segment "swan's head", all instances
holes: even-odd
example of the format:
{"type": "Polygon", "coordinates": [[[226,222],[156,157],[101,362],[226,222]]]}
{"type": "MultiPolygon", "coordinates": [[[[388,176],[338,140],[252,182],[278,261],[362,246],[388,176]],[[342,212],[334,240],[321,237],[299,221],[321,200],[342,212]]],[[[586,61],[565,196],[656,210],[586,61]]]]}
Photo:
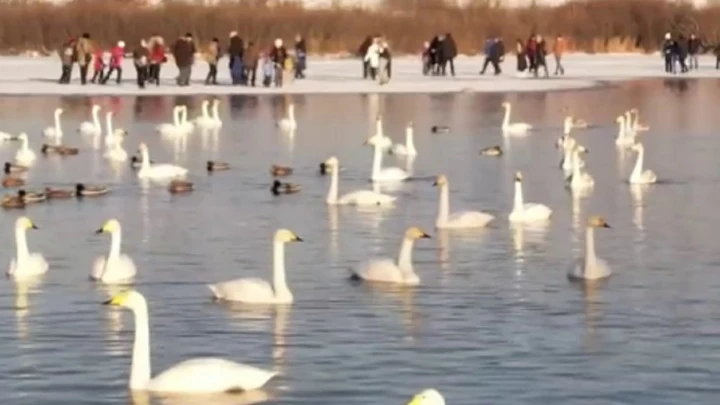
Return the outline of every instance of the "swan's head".
{"type": "Polygon", "coordinates": [[[294,111],[294,103],[290,103],[287,108],[289,112],[290,111],[294,111]]]}
{"type": "Polygon", "coordinates": [[[616,119],[616,122],[619,123],[623,123],[625,118],[624,117],[623,115],[619,115],[616,119]]]}
{"type": "Polygon", "coordinates": [[[635,107],[634,107],[629,110],[629,111],[634,114],[638,114],[639,113],[639,109],[635,107]]]}
{"type": "Polygon", "coordinates": [[[523,177],[521,172],[519,171],[518,170],[515,174],[515,182],[522,182],[523,177]]]}
{"type": "Polygon", "coordinates": [[[433,186],[438,186],[438,187],[442,186],[446,186],[448,184],[448,180],[445,174],[442,175],[438,175],[435,182],[434,181],[433,186]]]}
{"type": "Polygon", "coordinates": [[[128,135],[128,133],[126,130],[120,129],[118,128],[113,131],[113,135],[116,137],[116,141],[119,142],[120,142],[124,139],[121,138],[128,135]]]}
{"type": "Polygon", "coordinates": [[[337,157],[333,156],[329,158],[324,162],[323,163],[326,168],[328,167],[332,167],[335,168],[339,166],[339,161],[337,157]]]}
{"type": "Polygon", "coordinates": [[[445,401],[443,396],[435,389],[426,389],[419,393],[413,396],[413,398],[406,405],[445,405],[445,401]]]}
{"type": "Polygon", "coordinates": [[[581,145],[577,145],[575,148],[575,152],[576,151],[579,153],[589,153],[589,149],[581,145]]]}
{"type": "Polygon", "coordinates": [[[631,146],[631,150],[638,152],[642,151],[644,149],[643,144],[638,142],[639,143],[636,143],[631,146]]]}
{"type": "Polygon", "coordinates": [[[61,115],[63,113],[63,109],[61,108],[56,108],[55,112],[53,113],[57,116],[61,115]]]}
{"type": "Polygon", "coordinates": [[[27,141],[28,139],[27,134],[23,132],[18,135],[18,139],[20,140],[27,141]]]}
{"type": "Polygon", "coordinates": [[[95,232],[96,234],[107,233],[111,233],[116,232],[120,230],[120,224],[118,220],[114,219],[110,219],[105,222],[103,226],[95,232]]]}
{"type": "Polygon", "coordinates": [[[215,98],[213,101],[213,105],[216,106],[220,104],[220,100],[219,98],[215,98]]]}
{"type": "Polygon", "coordinates": [[[301,242],[304,240],[299,237],[293,232],[289,230],[285,229],[280,229],[276,231],[274,238],[274,242],[278,243],[301,242]]]}
{"type": "Polygon", "coordinates": [[[413,130],[414,128],[414,122],[410,121],[409,121],[406,126],[406,129],[409,130],[413,130]]]}
{"type": "Polygon", "coordinates": [[[94,104],[92,107],[92,111],[95,112],[99,111],[101,108],[101,106],[97,104],[94,104]]]}
{"type": "Polygon", "coordinates": [[[144,143],[140,143],[138,147],[138,152],[146,152],[147,150],[148,149],[146,144],[144,143]]]}
{"type": "Polygon", "coordinates": [[[429,235],[420,228],[418,227],[409,227],[405,234],[405,239],[412,240],[424,239],[428,239],[432,237],[429,235]]]}
{"type": "Polygon", "coordinates": [[[112,118],[114,114],[113,111],[107,111],[106,114],[106,118],[108,119],[112,118]]]}
{"type": "Polygon", "coordinates": [[[502,105],[502,107],[507,108],[511,107],[510,106],[510,103],[508,102],[503,102],[502,105]]]}
{"type": "Polygon", "coordinates": [[[210,101],[206,99],[202,101],[202,106],[208,106],[210,103],[210,101]]]}
{"type": "MultiPolygon", "coordinates": [[[[28,217],[22,216],[16,220],[15,228],[18,230],[38,229],[38,228],[28,217]]],[[[22,198],[25,194],[23,189],[23,195],[20,195],[22,198]]]]}
{"type": "Polygon", "coordinates": [[[117,294],[113,296],[110,300],[103,302],[103,305],[117,306],[131,309],[147,305],[145,299],[142,294],[134,290],[129,290],[117,294]]]}
{"type": "Polygon", "coordinates": [[[588,219],[588,227],[599,228],[611,228],[609,224],[608,225],[605,219],[599,216],[593,216],[588,219]]]}

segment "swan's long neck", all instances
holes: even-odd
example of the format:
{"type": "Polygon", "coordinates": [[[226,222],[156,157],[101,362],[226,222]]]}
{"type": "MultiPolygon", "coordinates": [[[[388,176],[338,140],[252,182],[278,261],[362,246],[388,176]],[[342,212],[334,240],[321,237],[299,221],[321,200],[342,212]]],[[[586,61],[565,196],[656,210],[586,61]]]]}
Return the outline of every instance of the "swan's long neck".
{"type": "Polygon", "coordinates": [[[206,102],[205,101],[202,105],[202,114],[203,118],[210,118],[210,115],[208,109],[208,103],[206,102]]]}
{"type": "Polygon", "coordinates": [[[638,154],[635,165],[633,171],[631,175],[633,177],[640,176],[642,172],[643,161],[644,157],[644,148],[643,150],[642,148],[638,150],[638,154]]]}
{"type": "Polygon", "coordinates": [[[287,300],[292,298],[292,295],[287,285],[285,271],[284,242],[274,242],[273,251],[273,287],[275,294],[275,298],[278,300],[287,300]]]}
{"type": "Polygon", "coordinates": [[[111,235],[111,243],[110,250],[108,256],[108,261],[115,260],[119,259],[120,255],[120,248],[121,244],[122,234],[120,229],[112,232],[111,235]]]}
{"type": "Polygon", "coordinates": [[[377,119],[376,122],[376,134],[374,134],[378,137],[382,137],[384,135],[383,132],[382,121],[381,119],[377,119]]]}
{"type": "Polygon", "coordinates": [[[93,122],[95,129],[100,130],[101,128],[100,120],[98,115],[98,111],[97,109],[93,109],[92,114],[93,122]]]}
{"type": "Polygon", "coordinates": [[[632,115],[630,112],[626,112],[625,115],[625,121],[624,119],[625,125],[625,129],[628,134],[632,131],[633,131],[632,120],[632,115]]]}
{"type": "Polygon", "coordinates": [[[114,129],[113,128],[112,119],[112,115],[108,114],[106,117],[106,129],[107,135],[108,137],[113,136],[114,129]]]}
{"type": "Polygon", "coordinates": [[[337,168],[334,165],[331,169],[331,182],[329,190],[326,201],[329,205],[337,202],[338,198],[339,176],[337,168]]]}
{"type": "Polygon", "coordinates": [[[379,175],[381,169],[382,163],[382,149],[380,145],[376,143],[374,146],[374,154],[372,172],[372,176],[374,177],[378,175],[379,175]]]}
{"type": "Polygon", "coordinates": [[[17,260],[19,261],[28,257],[29,253],[26,236],[26,230],[22,228],[16,228],[15,232],[16,240],[17,256],[17,260]]]}
{"type": "Polygon", "coordinates": [[[625,118],[623,116],[619,116],[621,117],[618,117],[618,125],[619,129],[617,138],[619,139],[623,139],[626,135],[627,130],[626,132],[625,118]]]}
{"type": "Polygon", "coordinates": [[[412,127],[408,127],[406,130],[406,148],[408,153],[412,154],[416,154],[416,151],[414,143],[414,131],[412,127]]]}
{"type": "Polygon", "coordinates": [[[30,150],[29,149],[29,142],[27,138],[28,137],[22,137],[22,141],[21,150],[26,151],[30,150]]]}
{"type": "Polygon", "coordinates": [[[288,117],[289,121],[293,123],[295,122],[294,109],[292,106],[288,108],[288,117]]]}
{"type": "Polygon", "coordinates": [[[178,127],[181,124],[180,119],[180,108],[175,107],[173,111],[173,122],[174,126],[178,127]]]}
{"type": "Polygon", "coordinates": [[[579,162],[580,158],[579,156],[579,152],[577,150],[573,152],[572,157],[573,175],[573,179],[577,179],[580,174],[580,166],[579,162]]]}
{"type": "Polygon", "coordinates": [[[446,185],[442,185],[440,188],[439,206],[437,222],[440,223],[445,223],[448,221],[449,211],[449,187],[446,185]]]}
{"type": "Polygon", "coordinates": [[[143,304],[133,308],[135,319],[135,337],[132,356],[132,361],[129,384],[130,389],[135,390],[140,390],[146,388],[151,379],[150,344],[148,310],[147,305],[144,301],[143,304]]]}
{"type": "Polygon", "coordinates": [[[213,113],[212,118],[215,120],[213,121],[219,122],[221,121],[219,115],[219,104],[217,103],[216,102],[213,106],[212,111],[213,113]]]}
{"type": "Polygon", "coordinates": [[[511,109],[511,107],[510,105],[506,105],[505,108],[505,113],[502,125],[503,128],[507,128],[509,125],[511,109]]]}
{"type": "Polygon", "coordinates": [[[54,118],[54,125],[56,133],[58,136],[61,135],[60,120],[60,113],[55,113],[54,118]]]}
{"type": "Polygon", "coordinates": [[[180,112],[181,119],[181,123],[183,124],[187,123],[187,108],[185,107],[183,107],[180,112]]]}
{"type": "Polygon", "coordinates": [[[141,161],[142,159],[141,166],[141,170],[150,168],[150,165],[149,154],[146,148],[142,148],[141,151],[141,161]]]}
{"type": "Polygon", "coordinates": [[[569,136],[572,129],[572,121],[568,118],[566,118],[564,122],[564,127],[563,131],[564,135],[569,136]]]}
{"type": "Polygon", "coordinates": [[[414,240],[405,238],[403,241],[400,251],[398,259],[398,265],[399,269],[405,273],[414,273],[412,263],[412,255],[414,240]]]}
{"type": "Polygon", "coordinates": [[[523,195],[522,182],[515,180],[515,187],[514,198],[513,211],[515,212],[519,212],[523,211],[524,203],[523,199],[523,195]]]}
{"type": "Polygon", "coordinates": [[[595,265],[596,260],[594,240],[594,228],[588,227],[586,230],[585,265],[585,277],[592,278],[592,273],[596,266],[595,265]]]}

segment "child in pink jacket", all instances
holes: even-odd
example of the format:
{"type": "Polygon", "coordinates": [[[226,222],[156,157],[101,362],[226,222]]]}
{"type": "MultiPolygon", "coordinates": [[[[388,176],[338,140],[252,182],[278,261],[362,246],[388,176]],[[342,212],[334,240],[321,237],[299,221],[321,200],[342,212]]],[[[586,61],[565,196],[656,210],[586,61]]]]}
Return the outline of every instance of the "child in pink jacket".
{"type": "Polygon", "coordinates": [[[122,63],[124,58],[125,52],[125,45],[124,41],[119,41],[116,46],[111,49],[110,54],[110,67],[107,74],[102,81],[102,84],[105,84],[109,79],[113,72],[117,72],[117,76],[116,80],[117,84],[121,84],[122,72],[122,63]]]}

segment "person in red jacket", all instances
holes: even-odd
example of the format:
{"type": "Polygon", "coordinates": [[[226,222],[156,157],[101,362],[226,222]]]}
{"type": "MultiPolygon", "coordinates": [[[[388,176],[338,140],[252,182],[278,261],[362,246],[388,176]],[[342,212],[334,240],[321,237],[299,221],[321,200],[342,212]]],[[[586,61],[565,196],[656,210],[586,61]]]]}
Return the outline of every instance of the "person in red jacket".
{"type": "Polygon", "coordinates": [[[159,80],[161,65],[167,61],[166,54],[166,49],[163,38],[158,35],[154,35],[149,39],[148,43],[150,50],[148,76],[148,83],[154,83],[159,86],[159,80]]]}
{"type": "Polygon", "coordinates": [[[104,76],[105,63],[103,58],[104,52],[103,48],[98,47],[95,51],[93,55],[93,63],[94,73],[90,83],[96,83],[96,81],[101,82],[104,76]]]}
{"type": "Polygon", "coordinates": [[[125,52],[125,45],[124,41],[119,41],[116,46],[111,49],[110,66],[106,76],[102,79],[102,84],[105,84],[110,78],[113,72],[117,72],[116,82],[119,84],[121,83],[122,75],[122,63],[124,58],[125,52]]]}

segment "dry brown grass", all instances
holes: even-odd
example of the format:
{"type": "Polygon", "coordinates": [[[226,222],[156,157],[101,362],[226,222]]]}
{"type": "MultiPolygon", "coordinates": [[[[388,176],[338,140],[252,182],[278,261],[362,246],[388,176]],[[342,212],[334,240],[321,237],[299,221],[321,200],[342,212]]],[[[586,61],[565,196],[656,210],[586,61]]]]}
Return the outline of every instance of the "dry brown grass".
{"type": "Polygon", "coordinates": [[[695,31],[711,42],[720,42],[720,5],[700,11],[677,2],[671,3],[659,0],[578,0],[557,8],[537,7],[506,9],[495,7],[497,1],[477,0],[473,6],[462,9],[444,6],[437,0],[388,0],[385,9],[380,12],[341,9],[319,10],[305,10],[291,4],[271,7],[265,5],[263,0],[225,2],[216,6],[203,6],[167,1],[160,7],[147,7],[134,0],[75,0],[61,6],[28,0],[0,0],[0,52],[11,53],[27,50],[52,50],[69,38],[86,31],[99,43],[106,46],[120,39],[131,45],[155,32],[171,40],[189,30],[203,43],[216,36],[225,41],[230,30],[237,30],[243,38],[252,38],[266,46],[277,36],[291,41],[296,33],[306,36],[311,53],[335,53],[354,52],[367,34],[378,33],[385,35],[397,53],[418,52],[423,41],[437,33],[452,32],[462,53],[474,53],[480,48],[486,35],[500,35],[509,43],[535,32],[550,36],[562,33],[569,38],[571,49],[595,52],[644,50],[654,50],[667,30],[686,33],[695,31]]]}

